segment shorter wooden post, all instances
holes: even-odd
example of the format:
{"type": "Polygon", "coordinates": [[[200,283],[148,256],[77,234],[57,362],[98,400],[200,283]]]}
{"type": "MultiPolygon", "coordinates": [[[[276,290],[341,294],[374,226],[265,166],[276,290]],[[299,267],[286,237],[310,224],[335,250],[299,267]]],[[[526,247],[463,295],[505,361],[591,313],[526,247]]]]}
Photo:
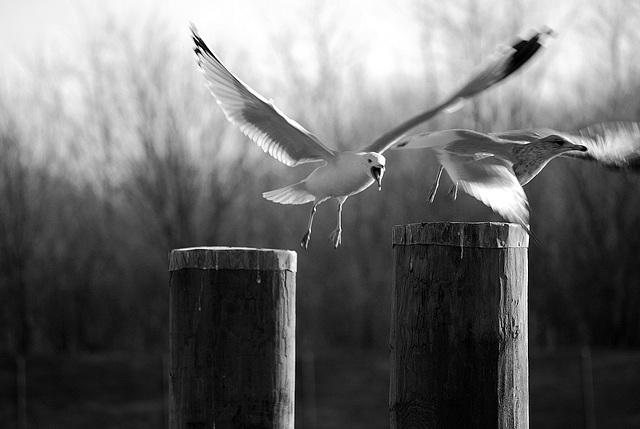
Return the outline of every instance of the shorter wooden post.
{"type": "Polygon", "coordinates": [[[173,249],[169,259],[170,281],[170,428],[294,428],[295,337],[295,289],[296,253],[292,251],[217,247],[173,249]]]}
{"type": "Polygon", "coordinates": [[[520,227],[513,224],[481,223],[477,224],[444,222],[396,226],[392,232],[395,251],[395,278],[392,294],[390,401],[391,428],[479,428],[526,429],[529,421],[527,291],[527,264],[528,234],[520,227]]]}

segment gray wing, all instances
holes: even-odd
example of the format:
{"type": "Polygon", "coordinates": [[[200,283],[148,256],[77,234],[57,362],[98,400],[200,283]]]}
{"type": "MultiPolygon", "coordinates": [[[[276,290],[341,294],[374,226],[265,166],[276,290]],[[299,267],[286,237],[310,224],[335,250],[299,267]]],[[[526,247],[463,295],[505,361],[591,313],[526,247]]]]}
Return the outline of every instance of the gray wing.
{"type": "Polygon", "coordinates": [[[475,96],[508,77],[528,61],[539,49],[542,45],[540,39],[545,36],[555,34],[551,29],[546,28],[542,31],[536,32],[529,40],[519,40],[511,46],[502,49],[492,55],[484,67],[477,73],[461,88],[439,105],[408,120],[383,135],[363,150],[382,153],[392,146],[407,132],[412,128],[432,118],[442,111],[460,106],[467,100],[475,96]]]}
{"type": "Polygon", "coordinates": [[[557,133],[567,138],[575,144],[581,144],[589,149],[585,152],[572,151],[562,155],[593,161],[605,167],[620,169],[626,169],[634,171],[640,171],[640,122],[610,122],[593,125],[580,130],[577,134],[557,133]]]}
{"type": "Polygon", "coordinates": [[[495,132],[490,133],[490,135],[502,140],[510,141],[516,143],[530,143],[552,134],[558,134],[558,132],[554,130],[546,128],[530,128],[532,129],[511,130],[507,131],[495,132]]]}
{"type": "Polygon", "coordinates": [[[460,142],[464,142],[470,146],[473,150],[477,151],[479,147],[494,143],[496,141],[491,134],[486,134],[478,131],[465,129],[451,129],[439,131],[426,132],[404,137],[397,142],[393,149],[396,150],[413,149],[434,148],[444,148],[452,144],[460,142]]]}
{"type": "Polygon", "coordinates": [[[227,119],[241,130],[244,134],[255,142],[267,153],[279,161],[289,166],[293,166],[304,163],[326,160],[334,157],[335,153],[324,145],[312,134],[299,124],[282,113],[279,109],[232,74],[209,48],[198,34],[197,30],[192,23],[191,29],[195,52],[198,64],[207,81],[207,85],[225,114],[227,119]]]}
{"type": "Polygon", "coordinates": [[[480,132],[474,130],[460,129],[453,129],[439,131],[422,133],[402,138],[392,150],[417,149],[431,148],[436,150],[441,149],[445,149],[450,152],[460,155],[471,155],[477,159],[481,158],[487,154],[494,156],[498,156],[504,159],[511,159],[511,153],[509,147],[493,135],[480,132]]]}

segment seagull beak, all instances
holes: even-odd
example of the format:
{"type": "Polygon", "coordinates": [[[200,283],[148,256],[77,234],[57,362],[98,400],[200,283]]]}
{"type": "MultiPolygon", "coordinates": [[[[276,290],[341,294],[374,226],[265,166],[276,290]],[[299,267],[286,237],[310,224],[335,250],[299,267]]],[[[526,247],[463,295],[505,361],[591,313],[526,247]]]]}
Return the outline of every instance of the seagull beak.
{"type": "Polygon", "coordinates": [[[375,166],[371,168],[371,174],[375,181],[377,182],[379,190],[380,192],[381,188],[382,178],[384,174],[384,167],[382,166],[375,166]]]}
{"type": "Polygon", "coordinates": [[[560,151],[564,153],[565,152],[577,151],[584,152],[588,151],[587,147],[580,145],[570,144],[572,145],[567,145],[560,151]]]}
{"type": "Polygon", "coordinates": [[[558,153],[562,154],[563,153],[575,151],[585,152],[588,151],[588,148],[582,145],[571,144],[566,144],[558,149],[558,153]]]}

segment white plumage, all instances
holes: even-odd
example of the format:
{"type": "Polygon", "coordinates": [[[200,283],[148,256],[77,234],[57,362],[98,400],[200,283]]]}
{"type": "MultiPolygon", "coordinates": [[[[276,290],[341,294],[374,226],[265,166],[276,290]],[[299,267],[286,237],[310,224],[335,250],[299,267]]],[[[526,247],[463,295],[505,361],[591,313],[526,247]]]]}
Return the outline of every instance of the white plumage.
{"type": "Polygon", "coordinates": [[[360,151],[352,152],[338,152],[327,147],[301,125],[289,118],[274,105],[231,73],[201,39],[195,27],[190,25],[198,64],[207,82],[208,87],[229,120],[267,153],[284,164],[292,166],[310,162],[324,162],[305,179],[295,184],[262,194],[267,200],[283,204],[302,204],[313,202],[306,232],[300,244],[306,248],[310,239],[313,220],[318,205],[330,198],[338,199],[338,224],[329,237],[337,248],[341,242],[341,214],[343,204],[348,197],[363,191],[376,181],[380,190],[387,160],[381,155],[397,142],[408,130],[441,112],[474,96],[504,79],[528,61],[541,46],[540,39],[552,31],[548,30],[536,33],[529,40],[518,40],[514,45],[495,54],[484,68],[475,75],[458,91],[439,105],[410,119],[387,133],[360,151]]]}
{"type": "Polygon", "coordinates": [[[529,205],[522,187],[538,174],[550,160],[558,156],[567,156],[593,161],[604,167],[640,171],[640,124],[635,122],[613,122],[594,125],[583,129],[574,134],[545,128],[525,129],[491,133],[483,133],[471,130],[448,130],[418,134],[406,137],[399,142],[396,149],[431,149],[435,151],[441,166],[430,192],[429,199],[433,203],[443,169],[447,171],[456,189],[460,187],[510,221],[516,222],[528,229],[529,219],[529,205]]]}

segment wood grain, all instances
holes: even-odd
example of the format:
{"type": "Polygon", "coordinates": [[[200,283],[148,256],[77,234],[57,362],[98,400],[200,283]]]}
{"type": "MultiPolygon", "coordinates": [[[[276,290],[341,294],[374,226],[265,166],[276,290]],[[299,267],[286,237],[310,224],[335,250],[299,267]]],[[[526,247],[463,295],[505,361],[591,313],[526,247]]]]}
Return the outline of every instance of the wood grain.
{"type": "Polygon", "coordinates": [[[528,237],[521,227],[511,224],[426,223],[398,226],[394,228],[395,278],[392,295],[390,406],[392,428],[528,428],[528,397],[527,253],[528,237]]]}
{"type": "Polygon", "coordinates": [[[214,248],[175,249],[170,256],[170,346],[171,350],[170,373],[170,428],[294,428],[295,348],[295,252],[260,249],[214,248]]]}

